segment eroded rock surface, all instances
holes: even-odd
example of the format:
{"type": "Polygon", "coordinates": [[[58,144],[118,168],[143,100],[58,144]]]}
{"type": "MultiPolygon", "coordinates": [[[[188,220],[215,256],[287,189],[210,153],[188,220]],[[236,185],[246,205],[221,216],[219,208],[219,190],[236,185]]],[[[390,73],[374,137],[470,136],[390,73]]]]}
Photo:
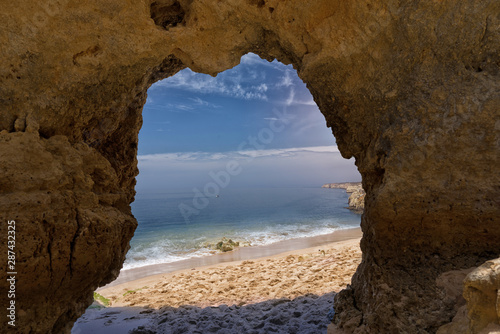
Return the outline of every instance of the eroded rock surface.
{"type": "Polygon", "coordinates": [[[476,268],[462,272],[448,273],[441,275],[450,274],[449,277],[454,277],[455,284],[443,284],[448,287],[452,286],[453,288],[447,292],[447,296],[458,296],[459,300],[457,300],[456,305],[459,309],[452,322],[439,328],[436,334],[468,334],[472,333],[487,334],[492,334],[500,332],[500,258],[491,260],[476,268]],[[456,287],[460,288],[459,292],[463,292],[463,297],[456,293],[456,287]],[[463,275],[467,272],[467,276],[463,275]]]}
{"type": "Polygon", "coordinates": [[[364,209],[364,201],[366,194],[360,182],[347,182],[345,183],[332,183],[324,184],[321,188],[340,189],[345,189],[348,194],[350,194],[348,200],[348,208],[352,210],[357,213],[362,213],[364,209]]]}
{"type": "MultiPolygon", "coordinates": [[[[128,200],[119,190],[117,174],[107,159],[83,142],[69,143],[67,136],[55,135],[47,139],[41,138],[38,132],[13,132],[1,131],[0,136],[0,159],[2,163],[2,177],[0,181],[0,188],[4,192],[0,198],[3,238],[6,238],[6,220],[16,220],[16,230],[16,295],[16,299],[7,299],[5,294],[1,301],[15,300],[17,313],[15,333],[57,333],[69,330],[72,323],[93,300],[89,292],[116,277],[128,249],[128,242],[137,224],[128,209],[128,200]]],[[[5,269],[5,261],[3,273],[14,271],[5,269]]],[[[2,331],[9,330],[4,323],[2,331]]]]}
{"type": "Polygon", "coordinates": [[[471,333],[483,331],[488,328],[495,328],[498,332],[500,329],[500,258],[494,260],[488,261],[469,274],[464,281],[464,296],[467,301],[467,310],[469,322],[469,328],[471,333]]]}
{"type": "Polygon", "coordinates": [[[356,212],[361,213],[363,212],[364,208],[364,200],[366,195],[363,189],[361,188],[353,191],[350,195],[348,201],[348,208],[356,212]]]}
{"type": "Polygon", "coordinates": [[[362,183],[360,182],[345,182],[343,183],[329,183],[322,185],[322,188],[337,189],[345,189],[347,193],[352,193],[352,192],[360,187],[362,187],[362,183]]]}
{"type": "MultiPolygon", "coordinates": [[[[129,207],[134,195],[138,130],[141,125],[141,113],[148,85],[185,67],[213,75],[236,65],[243,54],[253,51],[262,57],[292,63],[309,88],[335,136],[341,153],[346,158],[355,157],[366,194],[362,245],[363,259],[350,288],[337,296],[335,326],[350,333],[384,333],[389,328],[394,332],[432,333],[456,314],[451,301],[441,299],[443,291],[435,280],[443,272],[476,266],[499,255],[500,243],[499,69],[500,59],[500,3],[494,0],[474,1],[410,1],[188,0],[126,1],[22,0],[2,3],[0,37],[0,173],[2,245],[6,240],[6,220],[17,220],[18,321],[16,333],[63,333],[92,300],[92,290],[116,277],[136,224],[129,207]]],[[[0,272],[6,273],[5,262],[0,263],[0,272]]]]}

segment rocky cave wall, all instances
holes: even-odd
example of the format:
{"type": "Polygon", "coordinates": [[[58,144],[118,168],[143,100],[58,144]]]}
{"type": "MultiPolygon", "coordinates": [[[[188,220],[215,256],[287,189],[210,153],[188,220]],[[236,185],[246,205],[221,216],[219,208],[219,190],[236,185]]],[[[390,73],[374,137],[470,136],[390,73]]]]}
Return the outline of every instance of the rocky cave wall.
{"type": "MultiPolygon", "coordinates": [[[[451,320],[458,307],[435,282],[442,272],[476,266],[500,254],[500,146],[500,55],[500,1],[402,1],[198,0],[131,0],[85,1],[63,0],[2,2],[0,37],[0,191],[1,245],[6,244],[7,220],[17,221],[17,333],[59,333],[67,331],[92,300],[92,290],[113,280],[120,269],[136,224],[129,207],[134,195],[138,133],[147,89],[153,82],[172,75],[184,67],[213,75],[237,65],[242,54],[253,52],[266,59],[292,63],[309,88],[333,132],[343,157],[355,157],[366,192],[366,206],[362,221],[363,260],[349,288],[337,296],[335,326],[346,333],[430,333],[451,320]]],[[[0,266],[2,276],[7,271],[3,260],[0,266]]]]}

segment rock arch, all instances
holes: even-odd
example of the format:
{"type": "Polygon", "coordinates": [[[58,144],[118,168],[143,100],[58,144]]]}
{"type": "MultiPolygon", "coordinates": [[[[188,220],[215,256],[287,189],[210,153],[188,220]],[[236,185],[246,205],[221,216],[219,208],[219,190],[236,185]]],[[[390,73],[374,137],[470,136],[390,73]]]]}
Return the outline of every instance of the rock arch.
{"type": "MultiPolygon", "coordinates": [[[[248,52],[293,65],[310,90],[333,132],[343,157],[355,157],[367,195],[363,220],[363,259],[350,288],[337,296],[335,325],[347,333],[384,332],[431,333],[454,316],[455,304],[435,282],[442,272],[475,266],[499,255],[500,243],[499,107],[500,103],[500,5],[498,1],[381,1],[217,0],[96,1],[50,0],[44,3],[25,0],[2,4],[0,38],[3,46],[0,51],[0,144],[1,234],[6,242],[7,220],[17,221],[17,332],[65,332],[91,302],[93,290],[117,277],[136,224],[129,207],[134,195],[137,142],[146,90],[155,81],[173,74],[184,67],[214,75],[237,64],[241,56],[248,52]]],[[[3,261],[0,272],[7,272],[3,261]]]]}

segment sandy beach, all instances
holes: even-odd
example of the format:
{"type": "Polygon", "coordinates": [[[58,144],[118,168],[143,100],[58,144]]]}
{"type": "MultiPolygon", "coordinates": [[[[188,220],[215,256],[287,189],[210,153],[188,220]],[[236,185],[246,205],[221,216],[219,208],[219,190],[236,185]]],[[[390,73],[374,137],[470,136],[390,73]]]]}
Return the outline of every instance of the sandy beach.
{"type": "MultiPolygon", "coordinates": [[[[108,333],[113,333],[113,326],[122,326],[128,321],[128,329],[140,328],[130,333],[199,333],[212,332],[221,333],[237,331],[243,333],[261,333],[274,332],[301,333],[325,331],[329,322],[327,315],[332,306],[334,294],[347,286],[361,259],[359,244],[361,233],[358,228],[346,231],[340,231],[332,234],[338,240],[323,245],[289,251],[262,257],[268,250],[251,247],[220,256],[241,257],[241,251],[255,254],[254,258],[183,269],[164,274],[140,277],[140,270],[135,273],[140,278],[100,288],[97,292],[110,300],[110,308],[89,310],[76,324],[73,333],[84,333],[90,325],[95,333],[100,333],[99,328],[108,333]]],[[[274,245],[279,249],[284,245],[274,245]]]]}

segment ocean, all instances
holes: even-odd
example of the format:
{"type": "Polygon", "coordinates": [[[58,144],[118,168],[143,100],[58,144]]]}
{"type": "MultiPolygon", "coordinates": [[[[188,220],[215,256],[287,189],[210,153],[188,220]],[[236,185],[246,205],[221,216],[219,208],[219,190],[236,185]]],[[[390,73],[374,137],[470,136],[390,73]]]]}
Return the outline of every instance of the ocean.
{"type": "Polygon", "coordinates": [[[359,227],[361,215],[354,213],[347,209],[348,194],[342,189],[327,189],[319,188],[231,188],[223,189],[218,197],[209,197],[198,211],[193,205],[194,192],[190,190],[173,190],[163,193],[152,193],[138,192],[132,206],[132,211],[138,221],[138,227],[130,243],[131,247],[127,255],[123,270],[155,264],[170,263],[195,257],[208,256],[219,252],[214,249],[214,245],[225,237],[246,246],[266,245],[289,239],[315,236],[329,234],[338,230],[359,227]],[[194,208],[190,215],[186,215],[186,207],[194,208]]]}

